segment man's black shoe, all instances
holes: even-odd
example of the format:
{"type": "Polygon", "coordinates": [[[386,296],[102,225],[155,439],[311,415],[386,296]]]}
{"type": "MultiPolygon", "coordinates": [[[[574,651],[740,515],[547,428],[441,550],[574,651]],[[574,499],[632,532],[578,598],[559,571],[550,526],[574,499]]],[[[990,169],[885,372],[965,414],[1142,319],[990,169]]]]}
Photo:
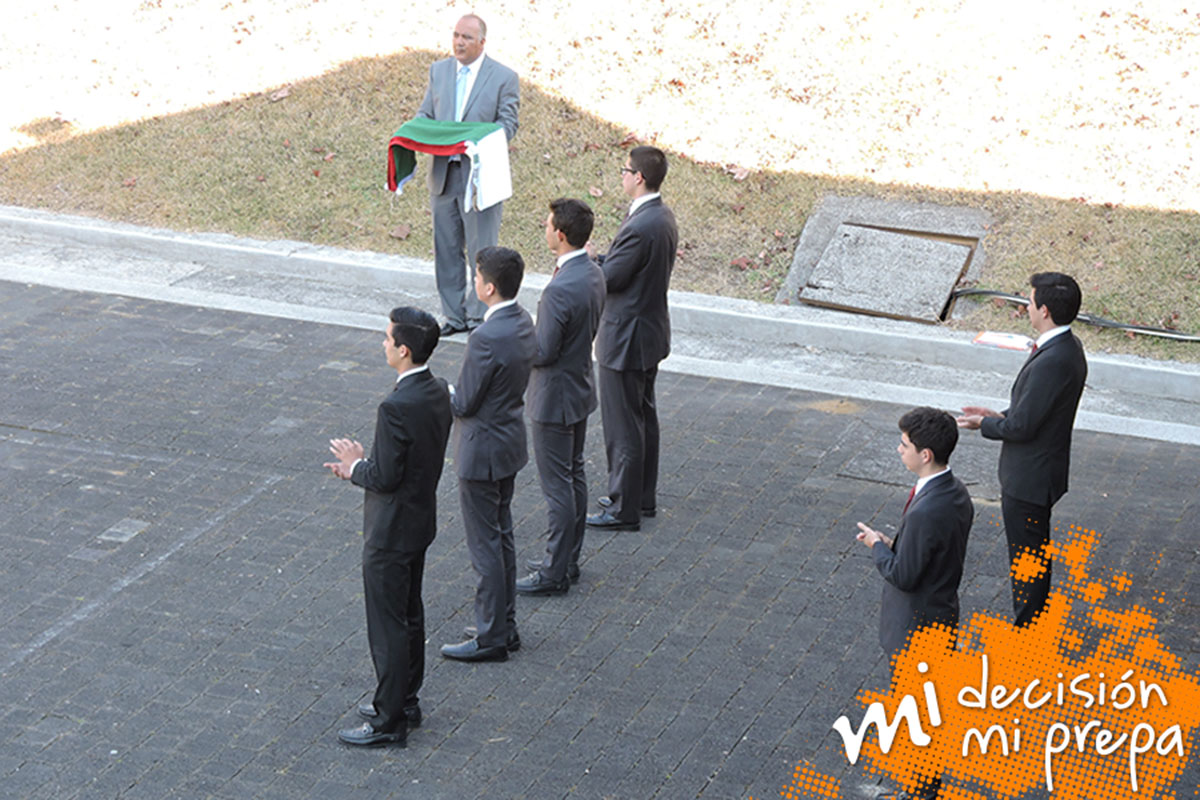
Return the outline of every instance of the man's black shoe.
{"type": "Polygon", "coordinates": [[[540,595],[563,594],[567,593],[569,589],[569,579],[561,582],[553,582],[543,577],[539,571],[534,571],[529,575],[516,581],[515,588],[517,593],[529,595],[540,595]]]}
{"type": "MultiPolygon", "coordinates": [[[[600,496],[597,501],[599,506],[606,509],[611,507],[613,504],[611,497],[606,495],[607,496],[600,496]]],[[[655,507],[641,509],[641,515],[648,518],[656,516],[656,509],[655,507]]]]}
{"type": "Polygon", "coordinates": [[[406,733],[388,733],[376,731],[372,724],[367,722],[356,728],[339,730],[337,735],[341,742],[354,746],[379,746],[393,744],[406,747],[406,733]]]}
{"type": "Polygon", "coordinates": [[[450,659],[471,662],[494,661],[506,661],[508,657],[508,650],[506,646],[496,646],[484,647],[479,645],[477,639],[472,638],[458,644],[452,645],[448,644],[441,647],[442,656],[450,659]]]}
{"type": "MultiPolygon", "coordinates": [[[[514,630],[508,637],[506,646],[509,653],[519,651],[521,643],[519,633],[514,630]]],[[[464,629],[464,635],[472,639],[476,638],[477,634],[477,626],[466,626],[464,629]]]]}
{"type": "Polygon", "coordinates": [[[640,531],[640,522],[627,522],[620,520],[606,511],[600,513],[588,516],[586,520],[587,525],[593,527],[616,530],[640,531]]]}
{"type": "MultiPolygon", "coordinates": [[[[578,582],[580,577],[580,568],[578,564],[570,564],[567,569],[567,577],[570,583],[574,584],[578,582]]],[[[544,559],[536,559],[532,558],[527,560],[526,565],[529,570],[533,571],[537,571],[546,566],[544,559]]]]}
{"type": "MultiPolygon", "coordinates": [[[[414,704],[403,709],[408,728],[416,728],[420,726],[422,718],[422,714],[419,704],[414,704]]],[[[376,718],[378,714],[372,700],[364,700],[357,705],[357,713],[365,719],[370,720],[376,718]]]]}
{"type": "Polygon", "coordinates": [[[459,333],[467,332],[469,328],[463,327],[459,327],[448,322],[442,325],[440,329],[440,337],[447,337],[459,333]]]}

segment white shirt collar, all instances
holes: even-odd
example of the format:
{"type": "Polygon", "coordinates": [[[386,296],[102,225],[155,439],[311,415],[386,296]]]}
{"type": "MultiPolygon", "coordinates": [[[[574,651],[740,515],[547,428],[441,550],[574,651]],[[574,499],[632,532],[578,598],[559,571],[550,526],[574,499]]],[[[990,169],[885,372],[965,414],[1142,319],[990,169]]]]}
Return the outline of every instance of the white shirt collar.
{"type": "Polygon", "coordinates": [[[916,484],[914,494],[914,499],[921,491],[928,482],[942,475],[950,472],[950,468],[949,467],[932,475],[921,478],[919,478],[916,484]]]}
{"type": "MultiPolygon", "coordinates": [[[[472,75],[477,74],[480,67],[485,56],[485,53],[481,53],[472,63],[465,65],[470,71],[472,75]]],[[[455,61],[458,65],[455,71],[456,75],[464,65],[460,62],[455,61]]]]}
{"type": "Polygon", "coordinates": [[[640,196],[632,200],[627,216],[632,215],[639,207],[652,200],[661,197],[661,192],[650,192],[650,193],[640,196]]]}
{"type": "Polygon", "coordinates": [[[518,300],[514,298],[509,300],[503,301],[489,307],[485,312],[483,319],[486,321],[491,318],[494,313],[503,308],[514,305],[518,300]]]}
{"type": "Polygon", "coordinates": [[[428,365],[422,365],[420,366],[411,368],[402,373],[399,374],[396,380],[396,386],[405,378],[421,372],[428,371],[428,365]]]}
{"type": "Polygon", "coordinates": [[[1036,341],[1036,346],[1040,348],[1048,341],[1057,336],[1070,331],[1070,325],[1065,325],[1063,326],[1059,326],[1047,331],[1039,336],[1036,341]]]}
{"type": "Polygon", "coordinates": [[[559,256],[556,260],[556,266],[561,267],[568,261],[580,255],[586,255],[586,248],[580,248],[559,256]]]}

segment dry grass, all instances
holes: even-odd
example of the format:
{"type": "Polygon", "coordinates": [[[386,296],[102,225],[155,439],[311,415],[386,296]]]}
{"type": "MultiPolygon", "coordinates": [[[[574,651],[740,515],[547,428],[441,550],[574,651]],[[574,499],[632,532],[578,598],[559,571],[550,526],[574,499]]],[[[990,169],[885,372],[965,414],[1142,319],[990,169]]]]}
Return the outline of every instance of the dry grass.
{"type": "MultiPolygon", "coordinates": [[[[77,135],[62,120],[40,119],[23,127],[42,144],[0,156],[0,202],[193,231],[219,231],[266,239],[283,238],[430,258],[432,235],[422,172],[403,198],[384,192],[385,144],[393,130],[416,110],[424,91],[428,65],[439,53],[411,52],[387,57],[359,59],[319,77],[293,84],[287,97],[272,103],[273,89],[198,109],[77,135]],[[389,235],[402,224],[410,229],[404,240],[389,235]]],[[[1056,268],[1077,275],[1085,292],[1085,310],[1116,319],[1200,330],[1200,221],[1195,213],[1130,209],[1012,192],[972,192],[842,179],[790,171],[751,170],[741,181],[722,164],[700,163],[676,151],[665,191],[681,223],[681,252],[673,287],[771,301],[790,263],[793,245],[813,204],[827,192],[981,207],[993,214],[997,224],[985,244],[989,261],[981,284],[1010,291],[1023,288],[1029,272],[1056,268]]],[[[526,82],[522,88],[521,129],[513,143],[515,197],[506,204],[502,242],[523,252],[535,270],[546,271],[552,264],[541,235],[547,200],[564,194],[589,200],[598,212],[597,243],[609,240],[627,206],[618,179],[628,132],[526,82]]],[[[1196,360],[1196,346],[1130,339],[1116,332],[1088,333],[1088,348],[1196,360]]],[[[983,303],[962,326],[1026,330],[1008,311],[983,303]]]]}

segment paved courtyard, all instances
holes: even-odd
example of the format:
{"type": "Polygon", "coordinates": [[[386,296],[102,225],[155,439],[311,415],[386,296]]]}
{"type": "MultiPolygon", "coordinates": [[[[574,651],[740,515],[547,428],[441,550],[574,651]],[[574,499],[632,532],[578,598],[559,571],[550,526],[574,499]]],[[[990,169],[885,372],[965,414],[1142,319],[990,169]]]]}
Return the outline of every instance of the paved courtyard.
{"type": "MultiPolygon", "coordinates": [[[[847,764],[831,722],[854,708],[857,691],[883,685],[886,671],[875,636],[880,580],[854,535],[856,522],[894,524],[910,483],[894,452],[900,407],[738,382],[662,374],[663,457],[659,514],[636,533],[588,533],[581,581],[565,597],[519,598],[520,651],[504,664],[468,665],[440,660],[435,649],[471,623],[472,580],[451,467],[439,490],[440,532],[429,553],[426,580],[429,667],[422,698],[425,720],[404,749],[351,750],[336,742],[335,730],[357,723],[352,708],[373,685],[365,639],[360,571],[361,492],[322,471],[328,438],[347,435],[369,442],[376,404],[392,382],[376,332],[0,282],[0,552],[0,796],[18,798],[715,798],[776,797],[801,759],[839,777],[850,796],[872,797],[876,783],[847,764]]],[[[1177,598],[1199,596],[1200,448],[1127,437],[1077,433],[1071,491],[1056,508],[1056,520],[1101,532],[1099,563],[1131,574],[1130,604],[1167,596],[1159,616],[1163,640],[1194,672],[1200,656],[1200,609],[1177,598]]],[[[964,588],[964,613],[1007,610],[1009,595],[995,479],[996,445],[968,434],[952,462],[977,499],[964,588]]],[[[519,474],[514,505],[519,560],[541,553],[545,511],[532,466],[519,474]]],[[[601,492],[603,453],[598,414],[587,445],[593,498],[601,492]]],[[[430,363],[435,373],[454,379],[463,345],[446,341],[430,363]]],[[[1183,797],[1200,781],[1195,765],[1181,784],[1183,797]]]]}

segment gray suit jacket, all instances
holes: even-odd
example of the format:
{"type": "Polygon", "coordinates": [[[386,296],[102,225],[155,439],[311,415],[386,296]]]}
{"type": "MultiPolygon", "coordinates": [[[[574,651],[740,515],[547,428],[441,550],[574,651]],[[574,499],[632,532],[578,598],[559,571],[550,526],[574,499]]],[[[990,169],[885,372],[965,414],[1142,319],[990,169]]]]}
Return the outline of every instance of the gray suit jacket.
{"type": "Polygon", "coordinates": [[[607,298],[596,342],[596,357],[601,366],[615,370],[651,370],[670,353],[670,324],[667,301],[669,282],[676,255],[678,239],[677,225],[673,213],[658,197],[639,207],[620,227],[608,252],[600,261],[606,279],[607,298]]]}
{"type": "MultiPolygon", "coordinates": [[[[519,81],[515,72],[493,60],[485,54],[473,87],[464,107],[463,122],[496,122],[502,124],[510,141],[518,129],[519,81]]],[[[434,62],[430,68],[427,91],[416,116],[438,120],[455,120],[455,88],[459,62],[453,57],[434,62]]],[[[428,179],[429,188],[433,194],[441,194],[444,190],[448,156],[434,156],[428,179]]]]}
{"type": "Polygon", "coordinates": [[[902,519],[891,549],[880,542],[870,549],[878,570],[885,580],[882,596],[879,633],[880,643],[886,653],[892,656],[905,646],[910,633],[934,623],[941,623],[956,629],[959,618],[959,601],[958,594],[974,509],[965,485],[950,472],[929,481],[913,499],[902,519]]]}
{"type": "Polygon", "coordinates": [[[1071,440],[1075,416],[1087,375],[1087,365],[1082,345],[1074,333],[1066,332],[1054,337],[1028,358],[1015,379],[1011,392],[1009,408],[1004,410],[1004,418],[986,417],[981,422],[981,434],[986,438],[1003,440],[999,462],[999,478],[1003,493],[1018,500],[1050,507],[1067,491],[1071,440]]]}
{"type": "Polygon", "coordinates": [[[539,302],[536,326],[537,349],[529,385],[528,401],[530,418],[535,422],[571,425],[587,417],[597,406],[592,360],[592,343],[597,331],[605,301],[605,278],[599,266],[584,254],[566,261],[544,289],[539,302]]]}
{"type": "Polygon", "coordinates": [[[470,334],[455,392],[451,399],[452,412],[458,419],[456,457],[456,471],[459,478],[470,480],[499,480],[515,475],[525,464],[528,458],[524,417],[524,396],[537,346],[533,323],[528,313],[515,303],[496,312],[470,334]]]}
{"type": "Polygon", "coordinates": [[[442,471],[451,422],[449,395],[445,382],[426,371],[403,379],[380,405],[370,455],[356,464],[350,480],[365,489],[363,536],[366,544],[377,549],[408,552],[422,552],[433,540],[436,533],[436,490],[442,471]]]}

